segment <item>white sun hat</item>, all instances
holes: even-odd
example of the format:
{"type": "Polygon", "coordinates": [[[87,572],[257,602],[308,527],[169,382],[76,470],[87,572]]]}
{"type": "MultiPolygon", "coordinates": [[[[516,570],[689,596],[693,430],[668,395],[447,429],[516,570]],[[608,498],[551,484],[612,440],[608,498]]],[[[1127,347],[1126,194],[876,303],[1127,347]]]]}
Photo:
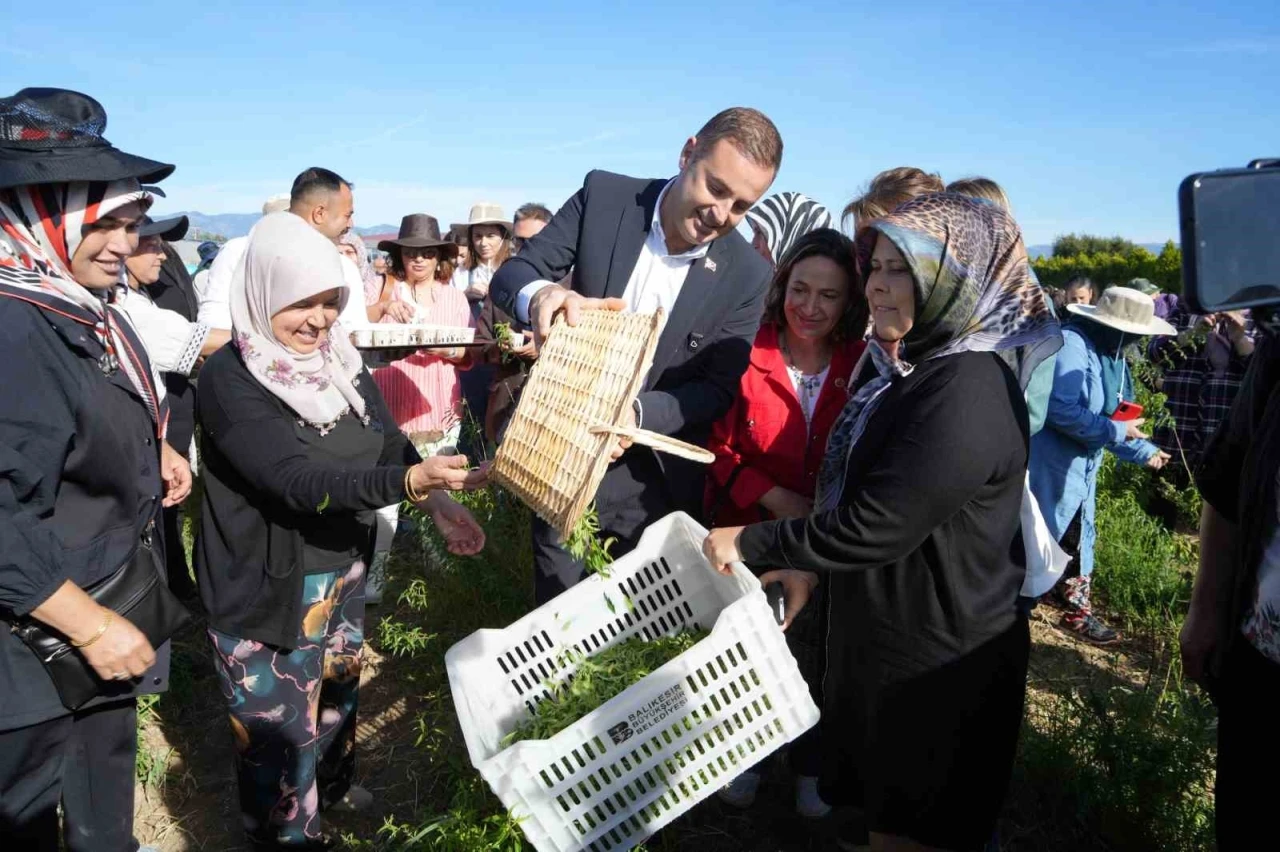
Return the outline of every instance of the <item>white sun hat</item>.
{"type": "Polygon", "coordinates": [[[1067,311],[1123,332],[1139,336],[1176,335],[1176,329],[1166,321],[1155,316],[1155,306],[1152,297],[1137,290],[1126,287],[1113,286],[1104,291],[1096,306],[1073,304],[1067,306],[1067,311]]]}

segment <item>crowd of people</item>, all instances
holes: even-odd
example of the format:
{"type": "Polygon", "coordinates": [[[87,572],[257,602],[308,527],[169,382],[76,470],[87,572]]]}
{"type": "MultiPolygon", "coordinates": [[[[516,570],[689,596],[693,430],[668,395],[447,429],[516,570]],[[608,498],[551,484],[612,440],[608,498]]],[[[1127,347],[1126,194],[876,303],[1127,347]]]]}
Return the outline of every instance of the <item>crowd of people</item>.
{"type": "MultiPolygon", "coordinates": [[[[1098,644],[1117,638],[1091,605],[1096,483],[1103,453],[1159,471],[1173,458],[1247,465],[1272,385],[1254,375],[1254,322],[1240,313],[1197,318],[1144,281],[1102,288],[1083,278],[1050,295],[1035,278],[1006,192],[988,177],[952,181],[910,166],[880,172],[837,222],[825,206],[798,192],[768,194],[783,158],[783,139],[769,118],[750,108],[725,109],[683,143],[675,178],[639,179],[595,170],[557,212],[530,202],[513,215],[484,200],[446,231],[430,212],[411,212],[373,256],[352,227],[355,186],[328,168],[305,169],[244,237],[202,246],[193,277],[172,248],[189,223],[148,216],[171,165],[119,151],[103,138],[107,115],[92,97],[60,89],[27,89],[0,101],[0,380],[9,392],[0,414],[0,618],[14,627],[0,636],[0,833],[22,849],[131,852],[136,696],[165,689],[168,645],[151,607],[110,607],[130,563],[155,550],[164,593],[202,613],[230,724],[243,829],[256,849],[324,849],[323,811],[368,808],[373,796],[353,781],[365,606],[376,601],[404,501],[416,505],[460,556],[482,551],[485,531],[448,492],[485,486],[486,469],[469,461],[498,443],[554,319],[599,309],[666,314],[652,366],[633,405],[634,425],[711,448],[717,460],[707,468],[618,440],[595,500],[601,536],[622,556],[652,521],[680,509],[707,522],[706,557],[717,570],[737,561],[785,589],[784,631],[825,719],[790,747],[797,813],[821,819],[838,804],[861,810],[872,849],[992,849],[1020,732],[1030,646],[1028,611],[1054,586],[1064,628],[1098,644]],[[384,363],[355,348],[346,331],[383,322],[476,328],[478,345],[429,348],[384,363]],[[1138,412],[1127,353],[1147,338],[1177,420],[1151,442],[1138,412]],[[196,472],[203,486],[193,567],[183,557],[180,516],[196,472]],[[67,660],[93,680],[93,698],[69,701],[67,660]],[[32,623],[61,637],[57,655],[22,640],[32,623]],[[1073,574],[1058,583],[1057,547],[1073,550],[1073,574]]],[[[1280,656],[1275,521],[1242,527],[1241,499],[1275,499],[1274,475],[1237,496],[1221,472],[1207,489],[1206,535],[1223,545],[1203,571],[1185,640],[1190,669],[1220,672],[1219,693],[1234,697],[1231,740],[1224,710],[1219,807],[1246,823],[1261,793],[1240,779],[1246,751],[1268,719],[1245,701],[1240,678],[1263,679],[1273,695],[1280,656]],[[1248,569],[1221,563],[1244,534],[1248,569]]],[[[549,525],[532,520],[534,602],[545,603],[586,575],[549,525]]],[[[762,776],[746,771],[719,793],[728,804],[751,809],[762,776]]]]}

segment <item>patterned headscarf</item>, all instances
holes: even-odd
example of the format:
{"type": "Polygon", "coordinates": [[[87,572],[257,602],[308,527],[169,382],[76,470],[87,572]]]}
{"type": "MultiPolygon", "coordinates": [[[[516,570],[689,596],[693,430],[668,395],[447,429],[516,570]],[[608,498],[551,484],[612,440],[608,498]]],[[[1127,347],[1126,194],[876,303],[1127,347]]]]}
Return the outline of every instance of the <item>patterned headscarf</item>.
{"type": "MultiPolygon", "coordinates": [[[[6,287],[5,296],[25,299],[51,311],[63,306],[62,314],[92,328],[106,350],[104,372],[122,368],[156,424],[156,435],[163,438],[167,427],[168,409],[162,390],[151,371],[144,347],[125,314],[106,302],[103,295],[92,292],[72,278],[71,261],[83,239],[83,230],[131,202],[140,201],[146,209],[153,199],[133,178],[112,182],[79,182],[20,186],[0,191],[0,283],[6,287]]],[[[126,273],[122,262],[121,277],[126,273]]]]}
{"type": "Polygon", "coordinates": [[[828,210],[820,204],[802,194],[793,192],[784,192],[773,195],[756,205],[745,216],[764,236],[775,264],[780,265],[788,251],[799,237],[815,229],[832,227],[833,220],[828,210]]]}
{"type": "Polygon", "coordinates": [[[271,327],[272,317],[284,308],[330,289],[340,290],[340,310],[352,294],[344,282],[339,256],[328,239],[291,212],[272,213],[259,221],[251,233],[245,255],[243,286],[233,286],[230,304],[233,338],[245,364],[258,382],[322,434],[326,434],[349,409],[366,422],[365,402],[355,384],[362,367],[360,356],[338,324],[330,328],[326,340],[308,355],[299,354],[278,341],[271,327]]]}
{"type": "Polygon", "coordinates": [[[352,228],[339,238],[339,242],[352,247],[356,254],[356,262],[364,287],[364,293],[367,304],[371,299],[375,300],[380,291],[381,284],[378,280],[370,262],[368,249],[360,235],[352,228]]]}
{"type": "Polygon", "coordinates": [[[859,379],[868,361],[874,368],[874,376],[857,389],[832,428],[817,487],[815,509],[822,512],[835,508],[842,496],[847,458],[887,389],[896,378],[910,374],[919,363],[964,352],[1019,352],[1014,368],[1024,389],[1035,367],[1062,346],[1060,328],[1031,269],[1019,227],[1009,214],[994,205],[954,194],[922,195],[859,230],[855,243],[861,269],[866,270],[878,238],[890,239],[902,254],[912,274],[915,292],[915,320],[895,360],[873,340],[854,372],[859,379]]]}

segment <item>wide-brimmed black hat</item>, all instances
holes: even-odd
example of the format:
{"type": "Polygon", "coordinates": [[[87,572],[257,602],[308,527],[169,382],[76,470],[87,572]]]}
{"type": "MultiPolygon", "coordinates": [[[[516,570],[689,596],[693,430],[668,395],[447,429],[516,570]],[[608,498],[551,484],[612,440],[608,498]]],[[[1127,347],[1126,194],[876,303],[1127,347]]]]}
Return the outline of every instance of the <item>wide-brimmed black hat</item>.
{"type": "Polygon", "coordinates": [[[383,240],[378,243],[378,250],[389,251],[400,248],[416,248],[439,247],[445,255],[456,256],[457,247],[452,241],[442,238],[437,218],[428,214],[411,214],[403,217],[398,236],[395,240],[383,240]]]}
{"type": "Polygon", "coordinates": [[[7,98],[0,98],[0,189],[31,184],[82,181],[111,181],[134,178],[145,184],[162,180],[174,171],[174,166],[129,154],[116,149],[103,136],[108,118],[101,104],[89,96],[69,90],[50,88],[26,88],[7,98]]]}
{"type": "Polygon", "coordinates": [[[159,220],[154,220],[149,216],[144,217],[143,221],[139,227],[138,233],[140,237],[159,236],[166,241],[173,242],[183,239],[189,229],[189,220],[187,216],[181,215],[159,220]]]}

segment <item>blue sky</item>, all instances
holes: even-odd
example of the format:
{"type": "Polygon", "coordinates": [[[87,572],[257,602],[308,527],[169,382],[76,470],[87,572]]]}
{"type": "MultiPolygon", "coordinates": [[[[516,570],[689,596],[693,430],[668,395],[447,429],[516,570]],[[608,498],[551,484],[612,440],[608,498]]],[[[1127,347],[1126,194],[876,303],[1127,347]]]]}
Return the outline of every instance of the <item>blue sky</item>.
{"type": "Polygon", "coordinates": [[[1069,231],[1120,234],[1145,243],[1177,236],[1175,187],[1186,174],[1280,154],[1280,117],[1274,86],[1280,75],[1280,32],[1271,2],[1177,3],[901,3],[670,3],[606,4],[552,2],[280,4],[211,1],[192,13],[173,3],[88,2],[26,3],[0,43],[0,93],[31,85],[63,86],[91,93],[108,108],[108,139],[126,150],[179,164],[160,209],[250,213],[308,164],[331,167],[356,182],[356,224],[373,226],[421,210],[457,222],[475,200],[561,204],[592,167],[649,177],[673,174],[681,143],[718,109],[735,104],[756,106],[776,120],[787,146],[775,189],[804,191],[837,211],[880,169],[907,164],[941,172],[945,179],[984,173],[1005,185],[1031,245],[1069,231]]]}

